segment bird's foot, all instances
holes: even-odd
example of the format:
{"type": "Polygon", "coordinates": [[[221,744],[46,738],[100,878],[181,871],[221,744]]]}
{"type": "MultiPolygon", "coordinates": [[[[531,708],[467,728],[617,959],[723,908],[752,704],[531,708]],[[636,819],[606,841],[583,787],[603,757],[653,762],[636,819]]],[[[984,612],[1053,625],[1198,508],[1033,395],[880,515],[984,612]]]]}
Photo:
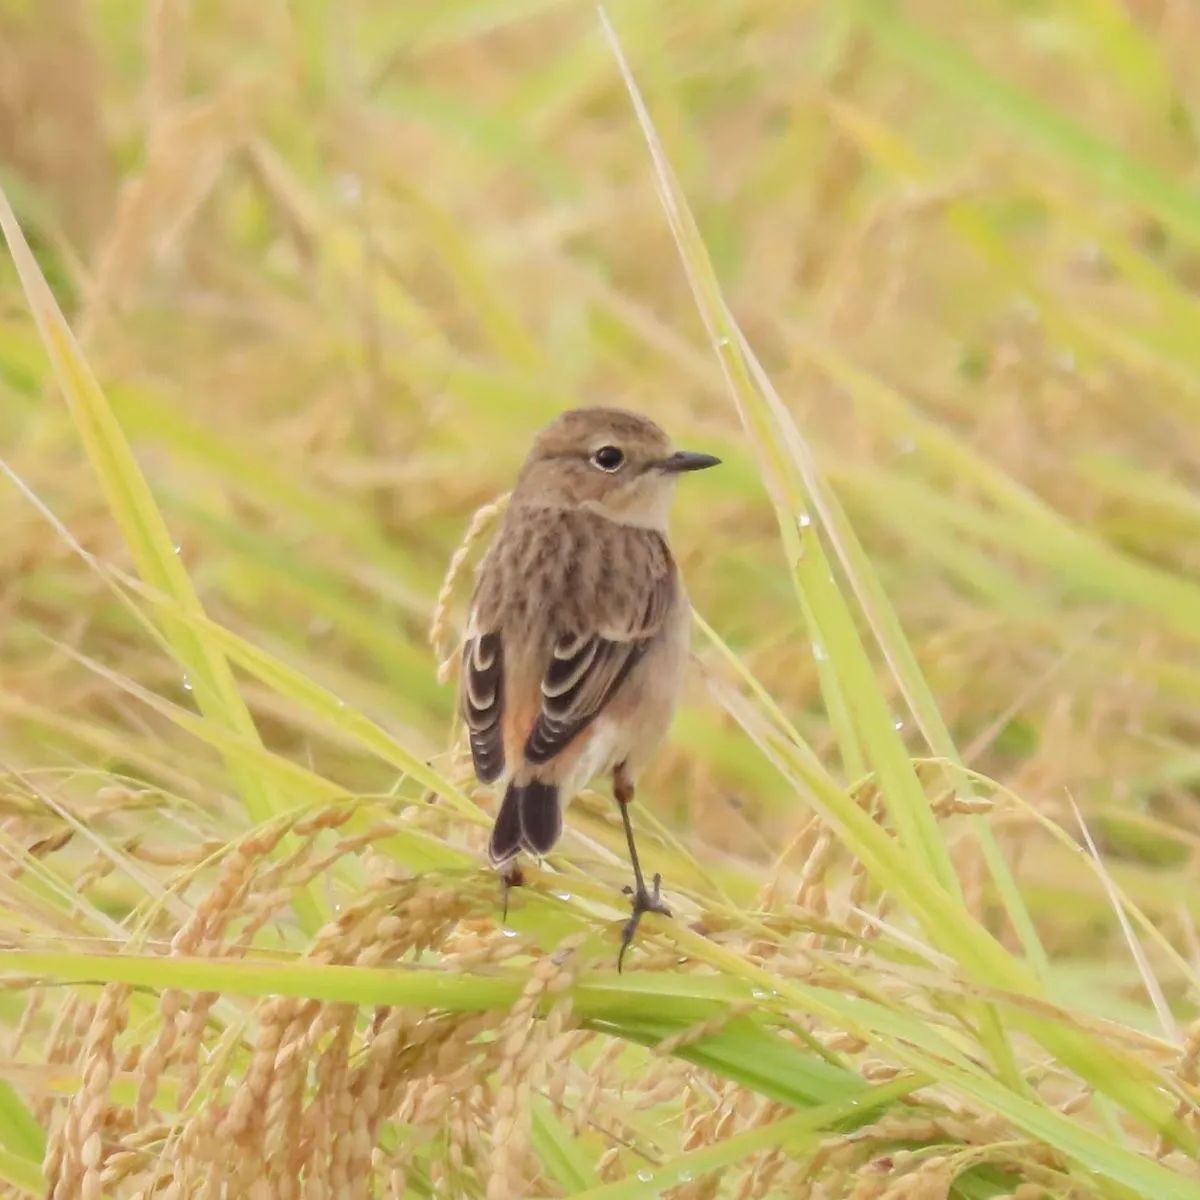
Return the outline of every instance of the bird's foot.
{"type": "Polygon", "coordinates": [[[624,956],[633,939],[643,914],[647,912],[655,912],[670,917],[672,912],[663,902],[661,896],[661,875],[656,873],[653,877],[651,890],[647,891],[643,884],[637,888],[627,887],[623,889],[624,894],[632,896],[632,908],[631,915],[623,927],[618,962],[618,972],[622,972],[624,956]]]}
{"type": "Polygon", "coordinates": [[[514,863],[505,868],[501,875],[502,891],[502,923],[507,921],[510,893],[512,889],[523,886],[525,882],[524,874],[520,866],[514,863]]]}

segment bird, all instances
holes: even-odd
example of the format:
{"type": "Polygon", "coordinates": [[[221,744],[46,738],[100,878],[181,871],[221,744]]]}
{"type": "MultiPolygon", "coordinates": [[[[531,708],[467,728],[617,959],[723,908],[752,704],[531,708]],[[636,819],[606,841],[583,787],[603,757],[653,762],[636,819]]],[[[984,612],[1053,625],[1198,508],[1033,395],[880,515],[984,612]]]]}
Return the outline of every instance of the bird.
{"type": "Polygon", "coordinates": [[[563,834],[563,811],[573,796],[599,777],[609,775],[623,823],[633,875],[630,916],[622,929],[618,971],[644,912],[671,914],[661,895],[661,874],[646,888],[629,813],[639,774],[667,733],[682,686],[690,632],[690,604],[667,538],[668,509],[679,477],[720,464],[712,454],[675,449],[658,423],[620,408],[586,407],[565,411],[537,434],[517,478],[503,521],[479,566],[464,637],[459,705],[478,781],[494,786],[500,800],[488,843],[488,859],[501,871],[507,912],[508,888],[522,882],[518,855],[545,856],[563,834]]]}

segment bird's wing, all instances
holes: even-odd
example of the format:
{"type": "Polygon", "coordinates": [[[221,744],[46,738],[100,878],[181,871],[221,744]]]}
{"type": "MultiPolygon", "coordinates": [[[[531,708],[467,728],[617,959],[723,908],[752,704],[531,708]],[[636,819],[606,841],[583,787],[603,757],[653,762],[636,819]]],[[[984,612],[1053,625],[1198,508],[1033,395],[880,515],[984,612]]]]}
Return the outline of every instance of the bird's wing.
{"type": "Polygon", "coordinates": [[[492,783],[518,764],[505,759],[520,757],[531,766],[549,762],[598,716],[665,624],[678,586],[674,563],[664,540],[658,534],[621,527],[602,518],[549,511],[543,516],[533,515],[503,536],[508,539],[501,548],[493,547],[481,569],[464,648],[460,704],[468,732],[477,778],[492,783]],[[529,633],[536,628],[560,631],[552,646],[529,633]]]}
{"type": "Polygon", "coordinates": [[[484,783],[494,782],[503,772],[505,759],[502,726],[504,699],[503,644],[499,632],[483,632],[469,635],[464,644],[461,682],[461,709],[467,728],[476,775],[484,783]]]}
{"type": "Polygon", "coordinates": [[[677,587],[674,568],[668,557],[659,573],[645,575],[620,594],[598,597],[594,627],[565,634],[556,641],[542,676],[539,712],[523,748],[526,762],[542,765],[555,757],[601,713],[663,626],[677,587]]]}

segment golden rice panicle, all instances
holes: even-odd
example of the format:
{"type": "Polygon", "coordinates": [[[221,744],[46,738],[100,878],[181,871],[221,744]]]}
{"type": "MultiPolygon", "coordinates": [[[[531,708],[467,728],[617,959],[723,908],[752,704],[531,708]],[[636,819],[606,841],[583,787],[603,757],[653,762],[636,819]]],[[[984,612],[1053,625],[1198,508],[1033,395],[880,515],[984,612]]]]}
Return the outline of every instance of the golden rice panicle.
{"type": "Polygon", "coordinates": [[[429,632],[429,641],[437,658],[437,673],[439,682],[445,683],[449,679],[456,660],[455,648],[452,644],[452,608],[456,591],[464,569],[482,540],[506,509],[509,498],[507,493],[476,510],[471,519],[461,542],[451,557],[434,605],[429,632]]]}
{"type": "Polygon", "coordinates": [[[1197,348],[1196,4],[949,5],[944,3],[605,5],[614,38],[588,6],[460,0],[450,5],[0,1],[0,872],[0,1195],[146,1200],[558,1197],[662,1171],[668,1200],[906,1200],[997,1191],[1007,1200],[1190,1195],[1200,1183],[1200,1036],[1195,1028],[1200,671],[1200,352],[1197,348]],[[671,530],[699,630],[685,703],[633,816],[675,916],[646,931],[621,977],[612,969],[629,859],[607,795],[573,805],[566,836],[501,918],[478,788],[447,687],[465,597],[531,433],[564,407],[629,406],[725,464],[674,506],[671,530]],[[1083,812],[1102,859],[1081,852],[1068,793],[1083,812]],[[690,1171],[695,1155],[728,1156],[719,1172],[690,1171]]]}
{"type": "Polygon", "coordinates": [[[117,1057],[115,1043],[127,1024],[130,989],[127,985],[111,984],[102,989],[85,1039],[81,1063],[82,1084],[65,1108],[58,1131],[49,1141],[44,1168],[49,1194],[55,1200],[78,1197],[82,1200],[100,1200],[106,1153],[106,1134],[115,1116],[110,1093],[117,1057]]]}
{"type": "Polygon", "coordinates": [[[563,941],[554,953],[540,957],[531,968],[529,979],[515,1005],[497,1031],[499,1061],[495,1087],[487,1200],[516,1200],[527,1193],[529,1179],[537,1172],[530,1159],[529,1130],[531,1096],[541,1088],[554,1050],[569,1031],[572,1010],[565,994],[578,970],[577,953],[586,936],[579,933],[563,941]],[[545,1004],[549,1006],[543,1020],[539,1018],[539,1009],[545,1004]]]}

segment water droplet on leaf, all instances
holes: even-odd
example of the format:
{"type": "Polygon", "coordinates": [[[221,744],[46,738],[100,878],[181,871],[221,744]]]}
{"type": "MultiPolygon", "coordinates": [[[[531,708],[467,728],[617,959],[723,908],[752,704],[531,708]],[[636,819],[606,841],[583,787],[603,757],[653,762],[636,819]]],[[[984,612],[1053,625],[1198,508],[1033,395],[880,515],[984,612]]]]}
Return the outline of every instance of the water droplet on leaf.
{"type": "Polygon", "coordinates": [[[355,204],[362,198],[362,186],[361,181],[355,174],[344,172],[337,175],[334,180],[334,185],[341,201],[347,204],[355,204]]]}

